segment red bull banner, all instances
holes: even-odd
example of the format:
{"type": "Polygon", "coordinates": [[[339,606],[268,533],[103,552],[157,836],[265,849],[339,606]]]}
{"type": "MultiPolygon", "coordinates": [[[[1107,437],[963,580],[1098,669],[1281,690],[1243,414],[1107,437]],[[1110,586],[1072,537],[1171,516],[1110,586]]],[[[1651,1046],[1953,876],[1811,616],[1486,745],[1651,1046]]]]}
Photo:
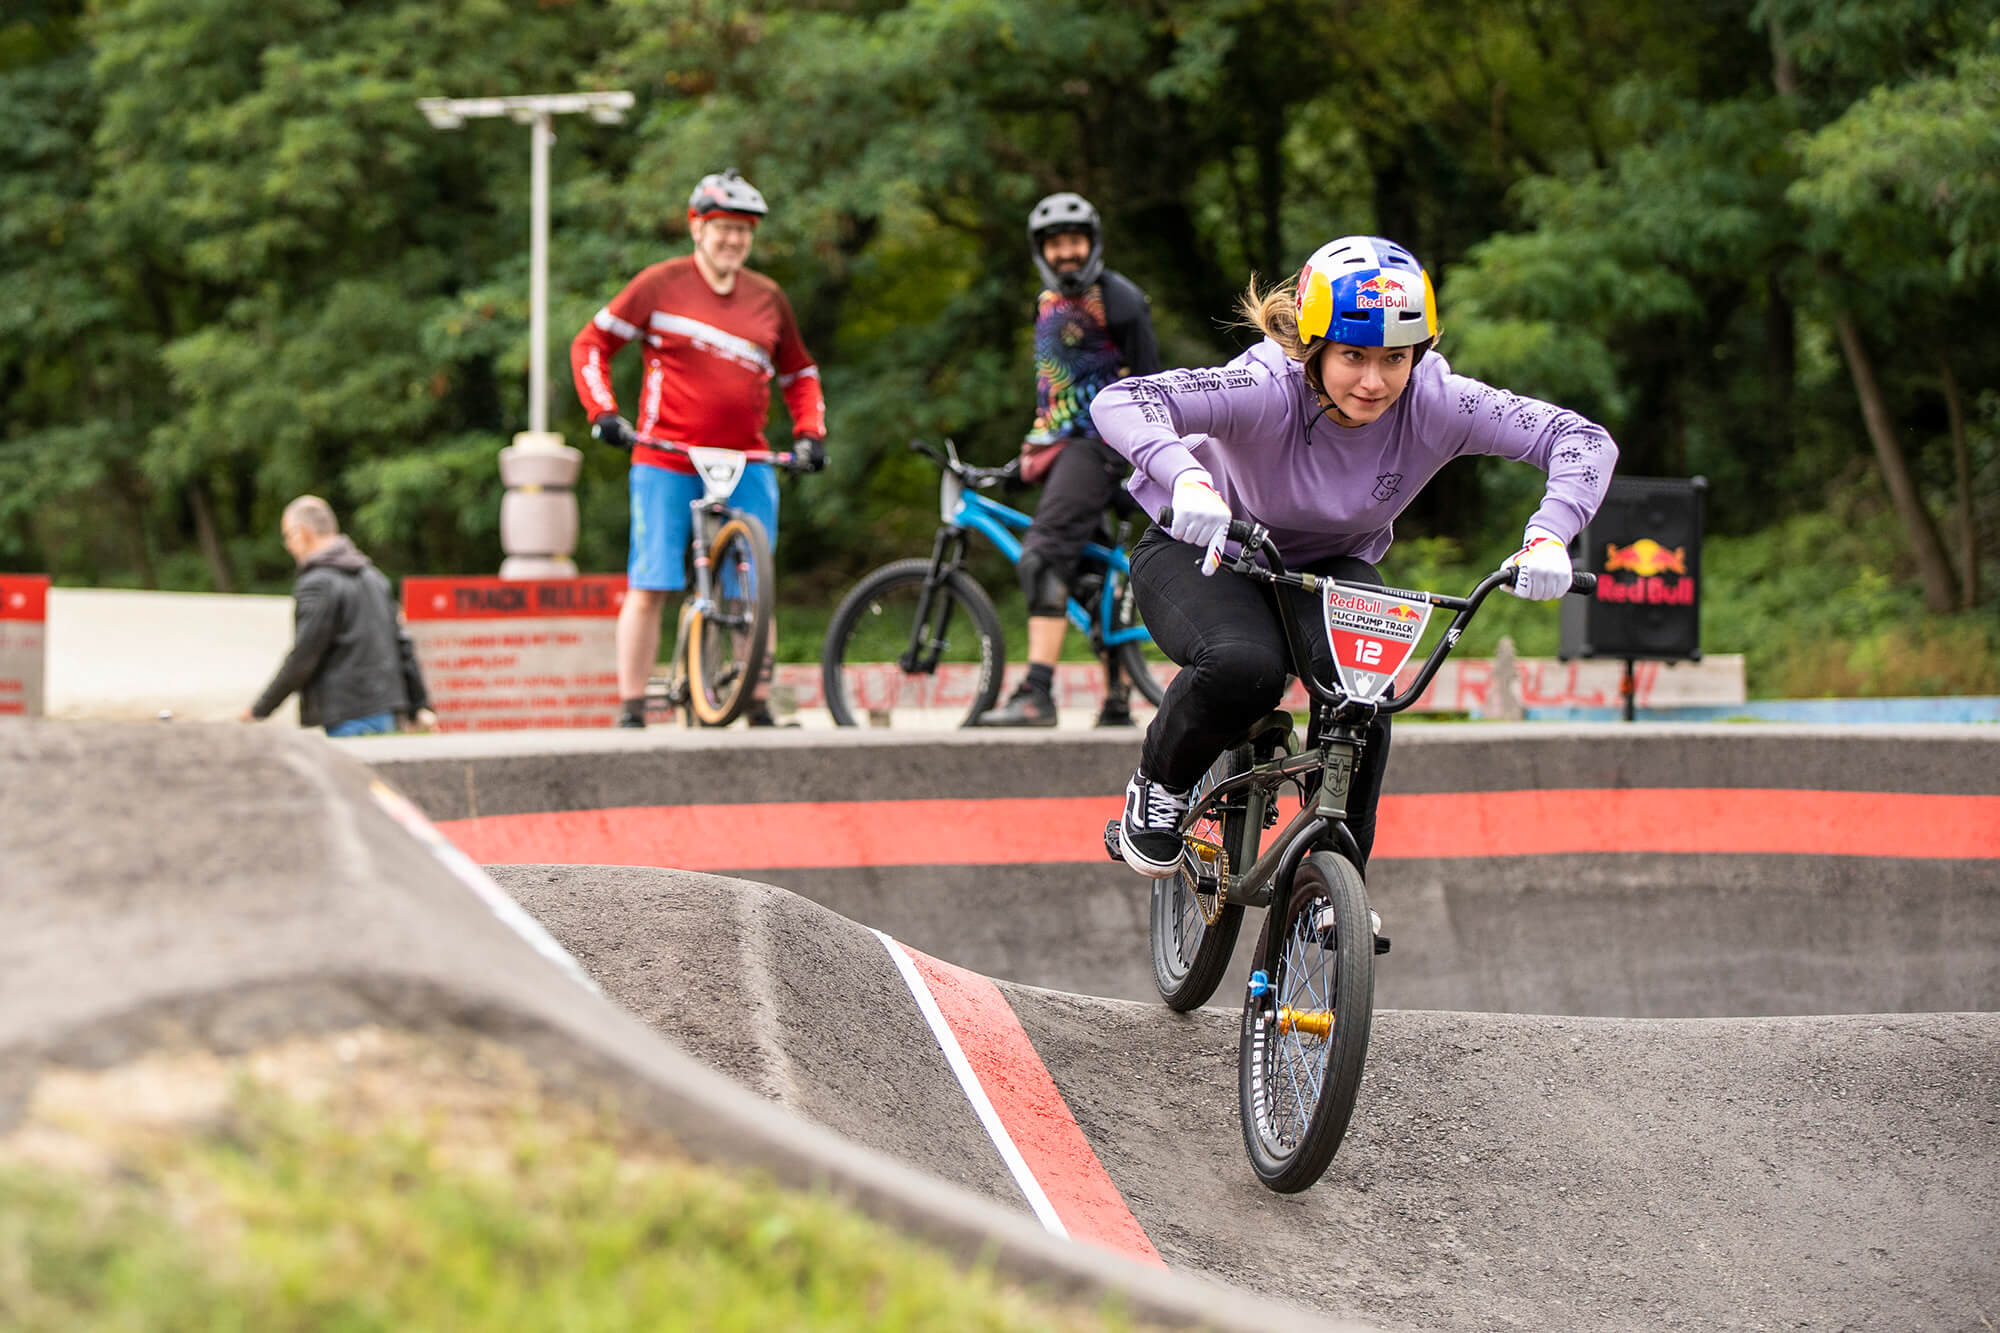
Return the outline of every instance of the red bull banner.
{"type": "Polygon", "coordinates": [[[474,731],[610,726],[618,712],[615,627],[627,584],[623,574],[546,580],[505,580],[493,577],[410,577],[403,583],[403,609],[441,730],[474,731]]]}
{"type": "Polygon", "coordinates": [[[1600,575],[1594,597],[1565,600],[1562,615],[1562,656],[1698,661],[1703,479],[1614,478],[1602,505],[1577,542],[1576,566],[1600,575]]]}
{"type": "Polygon", "coordinates": [[[40,575],[0,575],[0,717],[39,717],[45,713],[46,611],[50,579],[40,575]]]}

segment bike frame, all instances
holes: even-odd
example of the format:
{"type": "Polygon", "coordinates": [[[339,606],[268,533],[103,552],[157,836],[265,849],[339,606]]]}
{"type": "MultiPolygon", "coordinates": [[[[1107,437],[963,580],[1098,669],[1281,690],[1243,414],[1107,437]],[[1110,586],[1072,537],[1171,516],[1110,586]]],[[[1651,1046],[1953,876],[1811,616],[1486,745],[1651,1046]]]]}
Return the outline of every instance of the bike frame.
{"type": "Polygon", "coordinates": [[[690,502],[689,544],[693,586],[685,592],[678,615],[673,660],[674,685],[669,687],[669,701],[690,688],[680,671],[689,620],[697,612],[707,618],[719,609],[714,596],[714,576],[708,551],[716,534],[731,518],[741,513],[729,503],[750,464],[789,465],[795,457],[790,451],[741,450],[689,445],[661,438],[639,437],[639,443],[687,457],[703,487],[703,496],[690,502]]]}
{"type": "MultiPolygon", "coordinates": [[[[941,480],[940,505],[942,524],[932,551],[934,568],[958,569],[969,547],[966,533],[977,533],[992,543],[1013,564],[1018,566],[1024,548],[1015,532],[1024,532],[1032,525],[1032,516],[972,491],[949,465],[941,480]]],[[[1143,626],[1113,629],[1115,606],[1112,579],[1106,578],[1094,609],[1087,609],[1072,595],[1067,602],[1065,616],[1075,628],[1095,635],[1105,650],[1113,650],[1127,643],[1151,638],[1143,626]]],[[[1095,562],[1129,579],[1130,561],[1122,547],[1108,547],[1096,541],[1086,541],[1082,555],[1083,562],[1095,562]]]]}

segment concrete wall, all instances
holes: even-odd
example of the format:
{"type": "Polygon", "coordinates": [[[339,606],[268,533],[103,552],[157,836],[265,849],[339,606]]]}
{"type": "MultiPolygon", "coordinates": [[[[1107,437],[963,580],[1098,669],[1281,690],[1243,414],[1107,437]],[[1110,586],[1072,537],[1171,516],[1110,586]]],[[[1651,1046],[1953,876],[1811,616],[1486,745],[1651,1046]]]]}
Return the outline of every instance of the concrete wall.
{"type": "MultiPolygon", "coordinates": [[[[1396,945],[1376,974],[1384,1007],[1653,1016],[2000,1010],[2000,729],[1468,724],[1399,727],[1369,890],[1396,945]]],[[[418,802],[474,855],[497,863],[646,864],[712,870],[779,885],[956,963],[1008,980],[1115,998],[1151,999],[1147,883],[1104,858],[1096,839],[1133,765],[1137,738],[1079,732],[894,736],[865,732],[722,736],[657,728],[634,735],[388,738],[341,743],[418,802]]],[[[1252,911],[1219,1003],[1234,1004],[1260,914],[1252,911]]]]}
{"type": "MultiPolygon", "coordinates": [[[[177,720],[233,720],[262,690],[291,646],[293,605],[290,596],[236,595],[53,587],[48,594],[45,716],[57,719],[144,720],[170,709],[177,720]]],[[[272,720],[295,726],[296,700],[288,700],[272,720]]]]}

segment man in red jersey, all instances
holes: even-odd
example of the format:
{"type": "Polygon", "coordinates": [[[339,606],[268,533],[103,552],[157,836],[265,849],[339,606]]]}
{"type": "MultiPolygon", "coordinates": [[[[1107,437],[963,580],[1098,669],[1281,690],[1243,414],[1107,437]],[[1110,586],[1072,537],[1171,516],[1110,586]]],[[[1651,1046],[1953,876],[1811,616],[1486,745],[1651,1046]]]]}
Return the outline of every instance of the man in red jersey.
{"type": "MultiPolygon", "coordinates": [[[[793,447],[809,471],[824,468],[825,411],[817,368],[801,339],[791,306],[776,282],[745,267],[758,223],[768,211],[763,195],[733,170],[703,177],[690,195],[688,214],[694,253],[646,267],[578,333],[570,348],[574,383],[592,423],[592,437],[631,451],[628,591],[616,626],[621,707],[617,726],[644,727],[644,692],[658,656],[662,617],[668,594],[684,590],[691,503],[704,492],[686,457],[638,443],[637,436],[669,439],[690,445],[749,450],[764,449],[770,380],[778,378],[796,437],[793,447]],[[643,375],[636,429],[620,415],[611,385],[610,362],[620,347],[643,338],[643,375]]],[[[775,473],[768,464],[751,464],[732,497],[732,504],[757,518],[776,547],[778,502],[775,473]]],[[[762,682],[748,717],[751,726],[773,724],[762,682]]]]}

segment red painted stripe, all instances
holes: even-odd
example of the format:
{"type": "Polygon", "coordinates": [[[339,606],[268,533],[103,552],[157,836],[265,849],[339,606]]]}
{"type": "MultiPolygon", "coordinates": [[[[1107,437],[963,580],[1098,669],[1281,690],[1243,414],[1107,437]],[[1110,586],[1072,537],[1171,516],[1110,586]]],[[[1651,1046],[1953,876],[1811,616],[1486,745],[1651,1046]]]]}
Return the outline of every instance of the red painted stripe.
{"type": "MultiPolygon", "coordinates": [[[[668,866],[694,870],[1088,862],[1103,858],[1102,827],[1121,807],[1116,797],[1088,797],[658,806],[498,816],[438,822],[450,839],[480,864],[607,864],[668,866]]],[[[2000,859],[2000,797],[1758,789],[1666,789],[1520,791],[1384,796],[1375,854],[1378,859],[1589,853],[1707,853],[1816,854],[1952,859],[2000,859]]]]}
{"type": "Polygon", "coordinates": [[[1166,1265],[1098,1159],[1009,1003],[991,980],[899,943],[924,979],[999,1118],[1070,1236],[1096,1243],[1161,1267],[1166,1265]]]}

